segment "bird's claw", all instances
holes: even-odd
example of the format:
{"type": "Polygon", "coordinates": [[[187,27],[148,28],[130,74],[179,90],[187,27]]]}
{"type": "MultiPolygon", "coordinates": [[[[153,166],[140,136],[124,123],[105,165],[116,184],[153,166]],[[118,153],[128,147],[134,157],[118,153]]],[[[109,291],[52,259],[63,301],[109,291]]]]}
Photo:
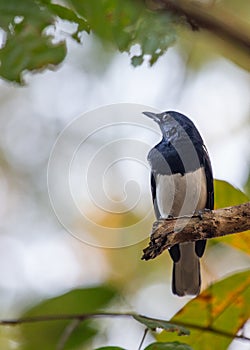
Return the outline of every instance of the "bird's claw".
{"type": "Polygon", "coordinates": [[[203,218],[203,214],[207,212],[207,213],[212,211],[210,210],[212,209],[205,208],[200,210],[199,210],[195,212],[195,215],[197,215],[201,221],[203,218]]]}

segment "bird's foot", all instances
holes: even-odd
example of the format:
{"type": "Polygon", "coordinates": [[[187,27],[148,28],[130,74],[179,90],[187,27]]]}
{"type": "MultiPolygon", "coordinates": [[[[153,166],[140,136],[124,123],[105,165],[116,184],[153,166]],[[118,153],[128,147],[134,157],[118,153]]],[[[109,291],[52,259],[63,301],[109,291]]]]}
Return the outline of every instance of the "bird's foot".
{"type": "Polygon", "coordinates": [[[174,216],[169,214],[167,218],[168,219],[174,219],[174,216]]]}
{"type": "Polygon", "coordinates": [[[169,214],[170,215],[168,215],[165,217],[161,217],[156,221],[163,221],[164,223],[164,221],[169,219],[170,220],[176,218],[174,216],[169,214]]]}
{"type": "Polygon", "coordinates": [[[203,214],[205,213],[207,213],[211,212],[211,209],[205,208],[197,211],[195,211],[194,215],[199,217],[201,221],[203,218],[203,214]]]}

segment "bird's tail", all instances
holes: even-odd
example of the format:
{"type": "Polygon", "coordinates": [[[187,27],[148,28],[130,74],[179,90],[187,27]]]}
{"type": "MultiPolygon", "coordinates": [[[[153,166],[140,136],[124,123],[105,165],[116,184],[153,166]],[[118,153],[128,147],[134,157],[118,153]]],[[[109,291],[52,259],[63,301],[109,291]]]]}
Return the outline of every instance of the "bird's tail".
{"type": "Polygon", "coordinates": [[[200,291],[201,280],[200,275],[200,262],[198,257],[195,251],[195,245],[194,241],[189,243],[183,243],[179,245],[180,253],[180,257],[179,261],[174,263],[173,269],[172,286],[173,293],[179,296],[190,295],[198,295],[200,291]]]}

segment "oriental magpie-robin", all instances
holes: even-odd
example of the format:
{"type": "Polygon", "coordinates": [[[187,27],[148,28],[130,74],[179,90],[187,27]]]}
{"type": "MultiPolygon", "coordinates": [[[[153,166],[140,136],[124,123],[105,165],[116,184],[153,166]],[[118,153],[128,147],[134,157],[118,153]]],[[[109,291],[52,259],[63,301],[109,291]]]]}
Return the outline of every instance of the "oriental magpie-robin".
{"type": "MultiPolygon", "coordinates": [[[[142,113],[155,121],[160,127],[162,134],[162,140],[155,147],[151,149],[148,155],[148,160],[151,167],[151,187],[154,209],[157,219],[170,217],[172,216],[176,217],[186,215],[191,215],[204,208],[213,209],[214,203],[213,177],[210,161],[207,150],[197,129],[191,120],[185,116],[175,111],[169,111],[161,113],[144,112],[142,113]]],[[[194,242],[190,242],[178,244],[169,249],[170,255],[173,261],[172,291],[179,296],[190,295],[198,295],[200,290],[201,281],[200,274],[200,264],[199,259],[204,253],[206,243],[205,239],[194,242]]]]}

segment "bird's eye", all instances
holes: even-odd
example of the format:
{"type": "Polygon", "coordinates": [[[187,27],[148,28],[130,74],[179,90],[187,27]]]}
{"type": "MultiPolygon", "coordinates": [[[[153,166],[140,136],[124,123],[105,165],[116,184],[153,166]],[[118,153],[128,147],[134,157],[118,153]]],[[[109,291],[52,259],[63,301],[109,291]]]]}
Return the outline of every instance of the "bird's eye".
{"type": "Polygon", "coordinates": [[[164,122],[167,121],[168,117],[168,114],[164,114],[162,119],[163,119],[164,122]]]}

